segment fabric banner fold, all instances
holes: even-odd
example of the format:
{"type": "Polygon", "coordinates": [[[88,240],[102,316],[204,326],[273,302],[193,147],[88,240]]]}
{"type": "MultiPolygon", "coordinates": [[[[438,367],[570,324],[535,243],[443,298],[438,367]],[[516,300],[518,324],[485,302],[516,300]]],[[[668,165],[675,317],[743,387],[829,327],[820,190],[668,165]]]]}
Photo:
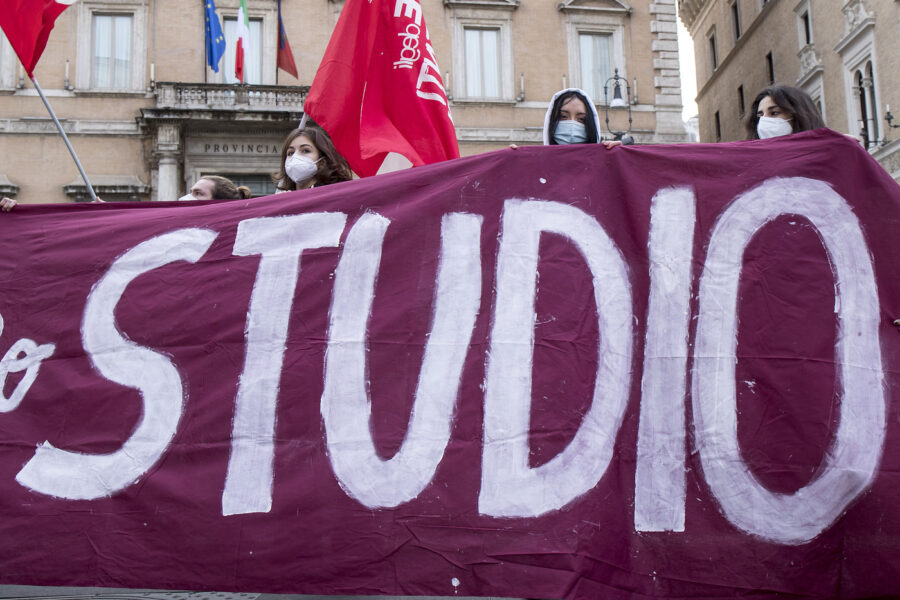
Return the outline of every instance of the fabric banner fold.
{"type": "Polygon", "coordinates": [[[20,206],[0,219],[0,582],[7,584],[89,586],[317,594],[390,594],[568,598],[867,598],[900,596],[900,334],[892,322],[900,313],[900,188],[858,144],[835,132],[820,130],[775,139],[711,145],[521,147],[278,196],[227,202],[127,203],[20,206]]]}

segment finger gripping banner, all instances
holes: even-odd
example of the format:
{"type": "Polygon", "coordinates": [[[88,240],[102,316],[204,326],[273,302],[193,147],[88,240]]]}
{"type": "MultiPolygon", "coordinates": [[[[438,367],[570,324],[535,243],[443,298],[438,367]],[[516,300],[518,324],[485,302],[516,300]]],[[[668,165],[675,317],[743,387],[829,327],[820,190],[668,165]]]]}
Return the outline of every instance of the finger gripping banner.
{"type": "Polygon", "coordinates": [[[863,598],[900,595],[900,330],[891,323],[900,315],[900,188],[865,151],[844,136],[821,129],[774,140],[711,145],[518,148],[310,190],[245,201],[21,206],[0,218],[0,541],[1,583],[325,594],[480,595],[541,598],[770,597],[863,598]]]}

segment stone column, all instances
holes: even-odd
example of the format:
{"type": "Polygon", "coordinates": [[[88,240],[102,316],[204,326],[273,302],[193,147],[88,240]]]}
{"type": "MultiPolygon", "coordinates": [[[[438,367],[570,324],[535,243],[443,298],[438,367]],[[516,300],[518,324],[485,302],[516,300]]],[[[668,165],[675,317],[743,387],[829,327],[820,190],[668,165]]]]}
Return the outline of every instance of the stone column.
{"type": "Polygon", "coordinates": [[[653,56],[654,78],[654,100],[656,120],[655,142],[685,142],[689,140],[682,118],[682,105],[675,5],[675,0],[655,0],[648,6],[653,19],[650,24],[651,32],[654,36],[651,45],[653,56]]]}
{"type": "Polygon", "coordinates": [[[158,161],[158,168],[156,196],[156,200],[163,201],[176,201],[181,195],[179,177],[181,138],[180,126],[176,123],[162,123],[158,126],[156,154],[158,161]]]}

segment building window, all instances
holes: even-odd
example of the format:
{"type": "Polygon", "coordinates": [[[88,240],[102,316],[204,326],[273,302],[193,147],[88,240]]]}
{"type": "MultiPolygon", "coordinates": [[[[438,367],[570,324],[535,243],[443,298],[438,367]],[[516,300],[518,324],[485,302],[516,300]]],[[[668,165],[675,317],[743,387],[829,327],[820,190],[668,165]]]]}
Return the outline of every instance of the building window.
{"type": "Polygon", "coordinates": [[[712,69],[714,71],[717,69],[718,65],[717,47],[716,36],[715,31],[708,36],[709,47],[712,69]]]}
{"type": "MultiPolygon", "coordinates": [[[[247,186],[251,191],[252,197],[257,197],[271,195],[276,193],[275,185],[270,175],[266,173],[262,174],[232,173],[225,173],[221,175],[231,180],[237,186],[247,186]]],[[[217,171],[212,173],[206,173],[206,175],[221,174],[217,171]]]]}
{"type": "Polygon", "coordinates": [[[449,6],[453,33],[452,44],[452,64],[449,72],[442,72],[444,86],[449,89],[449,96],[455,101],[515,101],[514,80],[515,69],[512,50],[512,15],[519,3],[512,4],[504,0],[486,0],[473,7],[471,2],[444,1],[445,6],[449,6]]]}
{"type": "Polygon", "coordinates": [[[0,30],[0,89],[12,89],[16,84],[16,73],[19,62],[6,36],[0,30]]]}
{"type": "Polygon", "coordinates": [[[866,149],[877,142],[880,136],[877,103],[875,96],[875,84],[873,66],[871,62],[867,62],[864,67],[855,73],[854,78],[858,100],[858,112],[861,136],[866,149]]]}
{"type": "Polygon", "coordinates": [[[471,98],[478,98],[499,99],[501,95],[500,32],[499,28],[479,28],[465,27],[464,31],[465,49],[465,96],[471,98]]]}
{"type": "Polygon", "coordinates": [[[809,10],[800,15],[800,22],[802,38],[803,45],[807,45],[812,43],[812,33],[809,10]]]}
{"type": "Polygon", "coordinates": [[[740,85],[737,89],[738,100],[739,114],[742,118],[744,115],[746,110],[744,86],[740,85]]]}
{"type": "Polygon", "coordinates": [[[579,33],[579,46],[581,86],[595,101],[599,101],[604,96],[604,86],[611,75],[611,35],[595,33],[579,33]]]}
{"type": "Polygon", "coordinates": [[[733,0],[730,7],[731,13],[734,37],[735,41],[739,40],[741,36],[741,24],[738,0],[733,0]]]}
{"type": "Polygon", "coordinates": [[[126,91],[143,93],[149,84],[147,76],[146,41],[148,3],[138,0],[82,0],[74,4],[76,12],[75,53],[75,78],[74,85],[77,89],[119,93],[126,91]]]}
{"type": "Polygon", "coordinates": [[[720,142],[722,139],[722,131],[721,127],[720,114],[718,110],[714,114],[715,139],[716,142],[720,142]]]}
{"type": "MultiPolygon", "coordinates": [[[[244,84],[262,84],[262,53],[261,48],[263,24],[262,19],[252,18],[249,21],[249,29],[250,35],[249,48],[245,48],[244,61],[244,84]]],[[[221,69],[223,70],[224,82],[228,84],[238,83],[235,73],[235,69],[237,34],[237,18],[224,17],[223,26],[226,43],[226,49],[221,69]]]]}
{"type": "Polygon", "coordinates": [[[93,48],[91,66],[91,87],[97,89],[129,89],[131,85],[133,16],[129,14],[100,14],[94,13],[92,21],[92,32],[93,48]]]}
{"type": "Polygon", "coordinates": [[[768,81],[770,85],[775,83],[774,61],[772,52],[768,52],[766,56],[766,65],[768,81]]]}

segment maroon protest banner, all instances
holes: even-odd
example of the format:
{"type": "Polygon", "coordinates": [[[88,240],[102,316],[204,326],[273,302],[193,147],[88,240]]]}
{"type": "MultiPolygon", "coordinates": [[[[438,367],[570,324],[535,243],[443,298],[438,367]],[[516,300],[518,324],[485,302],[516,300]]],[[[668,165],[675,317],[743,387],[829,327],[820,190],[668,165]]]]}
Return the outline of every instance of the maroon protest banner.
{"type": "Polygon", "coordinates": [[[900,595],[900,332],[891,322],[900,316],[900,188],[856,143],[824,129],[773,140],[714,145],[519,148],[307,191],[247,201],[140,205],[22,206],[0,218],[0,375],[0,497],[3,583],[341,594],[441,594],[584,598],[771,596],[854,598],[900,595]]]}

